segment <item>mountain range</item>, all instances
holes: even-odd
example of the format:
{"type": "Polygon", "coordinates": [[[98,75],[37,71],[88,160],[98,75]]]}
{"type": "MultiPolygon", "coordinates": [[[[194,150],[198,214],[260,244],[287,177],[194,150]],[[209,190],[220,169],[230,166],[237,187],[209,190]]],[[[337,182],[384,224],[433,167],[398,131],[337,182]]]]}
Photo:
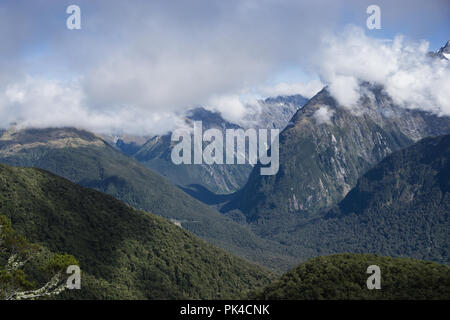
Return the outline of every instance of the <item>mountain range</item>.
{"type": "Polygon", "coordinates": [[[0,162],[13,166],[34,167],[44,169],[83,186],[95,189],[113,196],[138,209],[154,213],[172,221],[207,241],[238,255],[272,268],[285,268],[293,263],[291,254],[282,245],[256,236],[248,227],[237,223],[204,204],[194,199],[161,176],[142,165],[134,159],[124,154],[94,134],[73,128],[51,128],[47,129],[8,130],[0,138],[0,162]]]}
{"type": "MultiPolygon", "coordinates": [[[[184,188],[193,188],[198,191],[204,188],[216,194],[228,194],[236,191],[245,185],[252,169],[251,164],[214,164],[210,165],[204,164],[194,165],[186,164],[174,165],[171,160],[171,152],[174,144],[171,140],[171,131],[169,133],[152,137],[132,155],[145,166],[152,169],[167,178],[171,182],[184,188]]],[[[202,121],[203,130],[218,129],[224,133],[226,129],[266,128],[283,129],[288,123],[297,110],[303,107],[308,100],[299,94],[291,96],[281,96],[257,101],[257,111],[253,114],[244,118],[241,124],[232,123],[224,119],[219,112],[199,107],[188,111],[186,116],[185,123],[187,127],[192,127],[194,121],[202,121]]],[[[116,145],[124,146],[119,139],[116,145]]]]}
{"type": "Polygon", "coordinates": [[[346,252],[369,253],[434,261],[444,264],[450,264],[450,216],[450,134],[433,138],[426,138],[409,147],[391,154],[359,178],[354,188],[333,208],[306,222],[300,222],[284,232],[275,236],[280,242],[297,244],[298,248],[297,254],[304,260],[315,256],[346,252]]]}
{"type": "Polygon", "coordinates": [[[293,116],[291,123],[280,133],[280,168],[277,174],[272,176],[260,176],[259,171],[259,164],[254,168],[246,185],[236,193],[235,197],[222,208],[222,212],[234,216],[243,216],[258,234],[266,237],[291,229],[293,225],[309,220],[330,208],[344,198],[356,184],[358,178],[391,153],[406,147],[427,136],[434,136],[450,133],[450,118],[445,116],[440,117],[423,111],[406,109],[396,105],[380,86],[366,84],[361,84],[361,90],[365,93],[357,106],[350,107],[340,106],[325,88],[315,96],[293,116]]]}
{"type": "MultiPolygon", "coordinates": [[[[23,238],[42,247],[46,255],[68,254],[79,262],[84,274],[84,290],[62,293],[63,299],[212,299],[244,298],[261,299],[449,299],[450,229],[450,118],[396,104],[381,85],[359,82],[361,97],[356,105],[340,105],[326,87],[309,100],[300,95],[273,97],[257,102],[258,112],[236,123],[225,120],[219,112],[200,107],[190,110],[185,117],[185,125],[191,126],[194,121],[202,121],[204,129],[280,128],[279,172],[272,176],[260,176],[261,165],[174,165],[171,160],[171,133],[153,136],[101,136],[78,128],[0,129],[0,203],[1,223],[12,227],[23,238]],[[371,264],[380,265],[383,271],[383,290],[368,291],[364,286],[367,275],[365,269],[371,264]]],[[[446,60],[450,47],[448,43],[430,56],[446,60]]],[[[42,282],[43,276],[29,270],[31,280],[42,282]]],[[[3,268],[8,259],[0,255],[0,272],[3,268]]]]}

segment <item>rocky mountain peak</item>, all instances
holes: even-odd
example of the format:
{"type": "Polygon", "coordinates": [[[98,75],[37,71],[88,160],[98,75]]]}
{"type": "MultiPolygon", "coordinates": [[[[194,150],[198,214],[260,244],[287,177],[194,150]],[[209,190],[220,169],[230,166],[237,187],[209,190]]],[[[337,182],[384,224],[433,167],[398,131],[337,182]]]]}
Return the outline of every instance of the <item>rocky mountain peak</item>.
{"type": "Polygon", "coordinates": [[[445,45],[435,52],[430,52],[427,54],[431,57],[437,57],[441,59],[448,60],[450,60],[450,39],[445,45]]]}

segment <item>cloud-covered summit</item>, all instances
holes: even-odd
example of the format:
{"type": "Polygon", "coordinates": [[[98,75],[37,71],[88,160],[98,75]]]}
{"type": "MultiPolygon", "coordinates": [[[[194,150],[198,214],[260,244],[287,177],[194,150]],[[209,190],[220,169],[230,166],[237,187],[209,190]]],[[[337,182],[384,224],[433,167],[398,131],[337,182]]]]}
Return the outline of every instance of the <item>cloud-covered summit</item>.
{"type": "Polygon", "coordinates": [[[429,45],[426,41],[415,42],[406,40],[401,36],[397,36],[391,41],[381,40],[370,38],[360,28],[350,27],[341,34],[326,37],[315,62],[322,80],[328,84],[328,90],[338,101],[342,106],[351,107],[357,103],[361,95],[361,82],[368,82],[373,84],[382,85],[387,94],[400,106],[411,109],[422,109],[440,115],[450,116],[450,62],[444,59],[434,59],[428,55],[429,45]]]}

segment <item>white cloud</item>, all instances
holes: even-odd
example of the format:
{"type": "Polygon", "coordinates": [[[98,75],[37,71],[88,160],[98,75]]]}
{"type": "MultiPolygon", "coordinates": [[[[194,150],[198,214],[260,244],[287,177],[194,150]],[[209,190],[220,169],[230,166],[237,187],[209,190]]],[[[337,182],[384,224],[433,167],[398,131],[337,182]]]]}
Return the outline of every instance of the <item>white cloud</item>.
{"type": "MultiPolygon", "coordinates": [[[[323,34],[339,28],[348,10],[364,14],[368,1],[333,1],[319,0],[312,2],[286,0],[174,1],[97,1],[79,0],[83,15],[82,30],[75,32],[65,29],[65,5],[57,0],[42,1],[0,1],[0,111],[0,127],[15,122],[31,126],[77,126],[98,132],[160,134],[172,129],[185,110],[202,104],[221,111],[228,120],[238,122],[258,111],[258,104],[243,100],[242,95],[255,90],[264,95],[286,95],[300,93],[308,98],[321,88],[321,82],[295,83],[282,82],[268,89],[265,84],[273,82],[273,77],[288,66],[295,66],[310,74],[320,69],[321,78],[340,101],[350,105],[358,96],[356,79],[383,83],[398,103],[445,112],[442,106],[448,103],[448,70],[438,65],[424,69],[413,59],[403,66],[399,57],[410,55],[403,45],[381,43],[357,34],[330,38],[322,51],[317,47],[323,34]],[[412,88],[418,96],[411,97],[412,88]]],[[[430,26],[433,31],[448,20],[441,0],[430,0],[425,4],[418,0],[403,0],[405,7],[387,3],[383,6],[385,20],[390,14],[396,17],[399,25],[414,21],[413,26],[430,26]]]]}
{"type": "Polygon", "coordinates": [[[206,109],[220,112],[223,118],[228,121],[239,125],[243,127],[248,127],[252,125],[257,123],[257,117],[262,111],[261,107],[258,101],[255,97],[247,97],[245,100],[243,99],[244,95],[233,94],[235,95],[227,95],[215,96],[210,99],[208,104],[205,107],[206,109]]]}
{"type": "Polygon", "coordinates": [[[361,81],[382,85],[386,91],[396,104],[406,108],[427,110],[439,115],[450,115],[450,65],[448,61],[430,58],[426,55],[428,48],[428,42],[407,42],[400,35],[390,42],[377,40],[369,37],[364,34],[363,30],[355,27],[349,27],[343,34],[326,37],[315,62],[317,66],[322,80],[328,84],[330,92],[342,106],[352,107],[356,105],[361,94],[359,85],[361,81]]]}
{"type": "Polygon", "coordinates": [[[86,104],[86,95],[79,81],[73,81],[66,83],[40,78],[34,78],[29,76],[24,80],[8,85],[4,90],[5,95],[0,95],[0,127],[7,127],[16,123],[18,128],[32,127],[37,128],[73,126],[101,133],[127,133],[141,135],[151,132],[163,133],[173,128],[178,120],[177,115],[171,112],[143,112],[139,108],[127,107],[112,109],[98,109],[86,104]]]}
{"type": "Polygon", "coordinates": [[[317,93],[324,87],[323,83],[320,80],[316,79],[308,82],[288,83],[286,82],[279,83],[274,86],[268,87],[270,86],[262,87],[259,90],[263,95],[268,96],[283,96],[299,94],[307,98],[311,98],[317,93]]]}
{"type": "Polygon", "coordinates": [[[209,103],[206,108],[210,110],[215,110],[220,112],[225,119],[235,123],[237,122],[247,114],[248,110],[245,105],[240,99],[239,95],[224,95],[212,97],[209,103]]]}
{"type": "Polygon", "coordinates": [[[23,103],[11,96],[2,98],[0,113],[8,116],[0,120],[3,125],[16,121],[24,125],[62,125],[83,126],[97,132],[120,130],[132,134],[146,129],[146,134],[160,134],[175,127],[174,119],[192,107],[216,103],[226,118],[237,121],[246,112],[235,96],[266,83],[284,66],[298,63],[300,49],[317,43],[317,32],[333,27],[337,19],[323,8],[335,8],[324,0],[308,4],[296,1],[287,1],[283,7],[276,1],[233,0],[189,1],[126,1],[78,1],[82,11],[82,29],[76,32],[67,30],[65,26],[65,6],[56,0],[26,4],[12,1],[5,5],[0,2],[0,40],[2,47],[0,54],[0,96],[7,90],[22,90],[23,103]],[[37,91],[40,85],[53,86],[54,91],[45,96],[37,91]],[[31,75],[34,80],[23,80],[23,74],[31,75]],[[291,42],[293,36],[303,40],[291,42]],[[314,23],[319,25],[313,29],[308,27],[314,23]],[[69,107],[61,107],[61,100],[69,107]],[[38,15],[40,23],[35,23],[38,15]],[[282,49],[289,45],[289,50],[282,49]]]}
{"type": "Polygon", "coordinates": [[[313,116],[315,120],[318,125],[331,122],[331,118],[333,115],[335,111],[330,109],[326,106],[320,106],[313,115],[313,116]]]}
{"type": "Polygon", "coordinates": [[[334,75],[330,77],[328,89],[332,96],[334,96],[339,103],[344,106],[352,107],[357,103],[360,96],[359,91],[359,87],[358,78],[353,76],[345,75],[334,75]]]}

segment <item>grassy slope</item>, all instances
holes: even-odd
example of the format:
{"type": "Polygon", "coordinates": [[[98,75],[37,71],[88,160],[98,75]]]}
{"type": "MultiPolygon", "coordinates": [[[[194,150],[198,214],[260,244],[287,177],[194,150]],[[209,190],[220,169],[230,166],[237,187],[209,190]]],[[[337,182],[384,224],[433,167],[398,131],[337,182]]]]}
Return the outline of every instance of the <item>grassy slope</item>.
{"type": "Polygon", "coordinates": [[[262,299],[288,299],[292,300],[313,299],[450,299],[450,267],[435,263],[404,258],[396,258],[379,256],[367,254],[337,254],[339,255],[326,256],[312,259],[300,265],[277,280],[262,290],[251,294],[251,298],[262,299]],[[376,265],[380,267],[381,275],[381,289],[368,290],[366,282],[370,274],[365,273],[369,265],[376,265]]]}
{"type": "Polygon", "coordinates": [[[65,298],[118,298],[159,299],[202,298],[202,299],[235,297],[256,286],[266,283],[272,277],[270,273],[241,259],[230,255],[197,238],[186,231],[159,217],[149,213],[135,210],[112,197],[96,191],[82,187],[42,170],[29,168],[15,168],[0,164],[0,212],[10,218],[15,229],[29,240],[43,245],[53,252],[66,252],[72,254],[79,260],[83,274],[83,287],[81,291],[70,291],[65,298]]]}

